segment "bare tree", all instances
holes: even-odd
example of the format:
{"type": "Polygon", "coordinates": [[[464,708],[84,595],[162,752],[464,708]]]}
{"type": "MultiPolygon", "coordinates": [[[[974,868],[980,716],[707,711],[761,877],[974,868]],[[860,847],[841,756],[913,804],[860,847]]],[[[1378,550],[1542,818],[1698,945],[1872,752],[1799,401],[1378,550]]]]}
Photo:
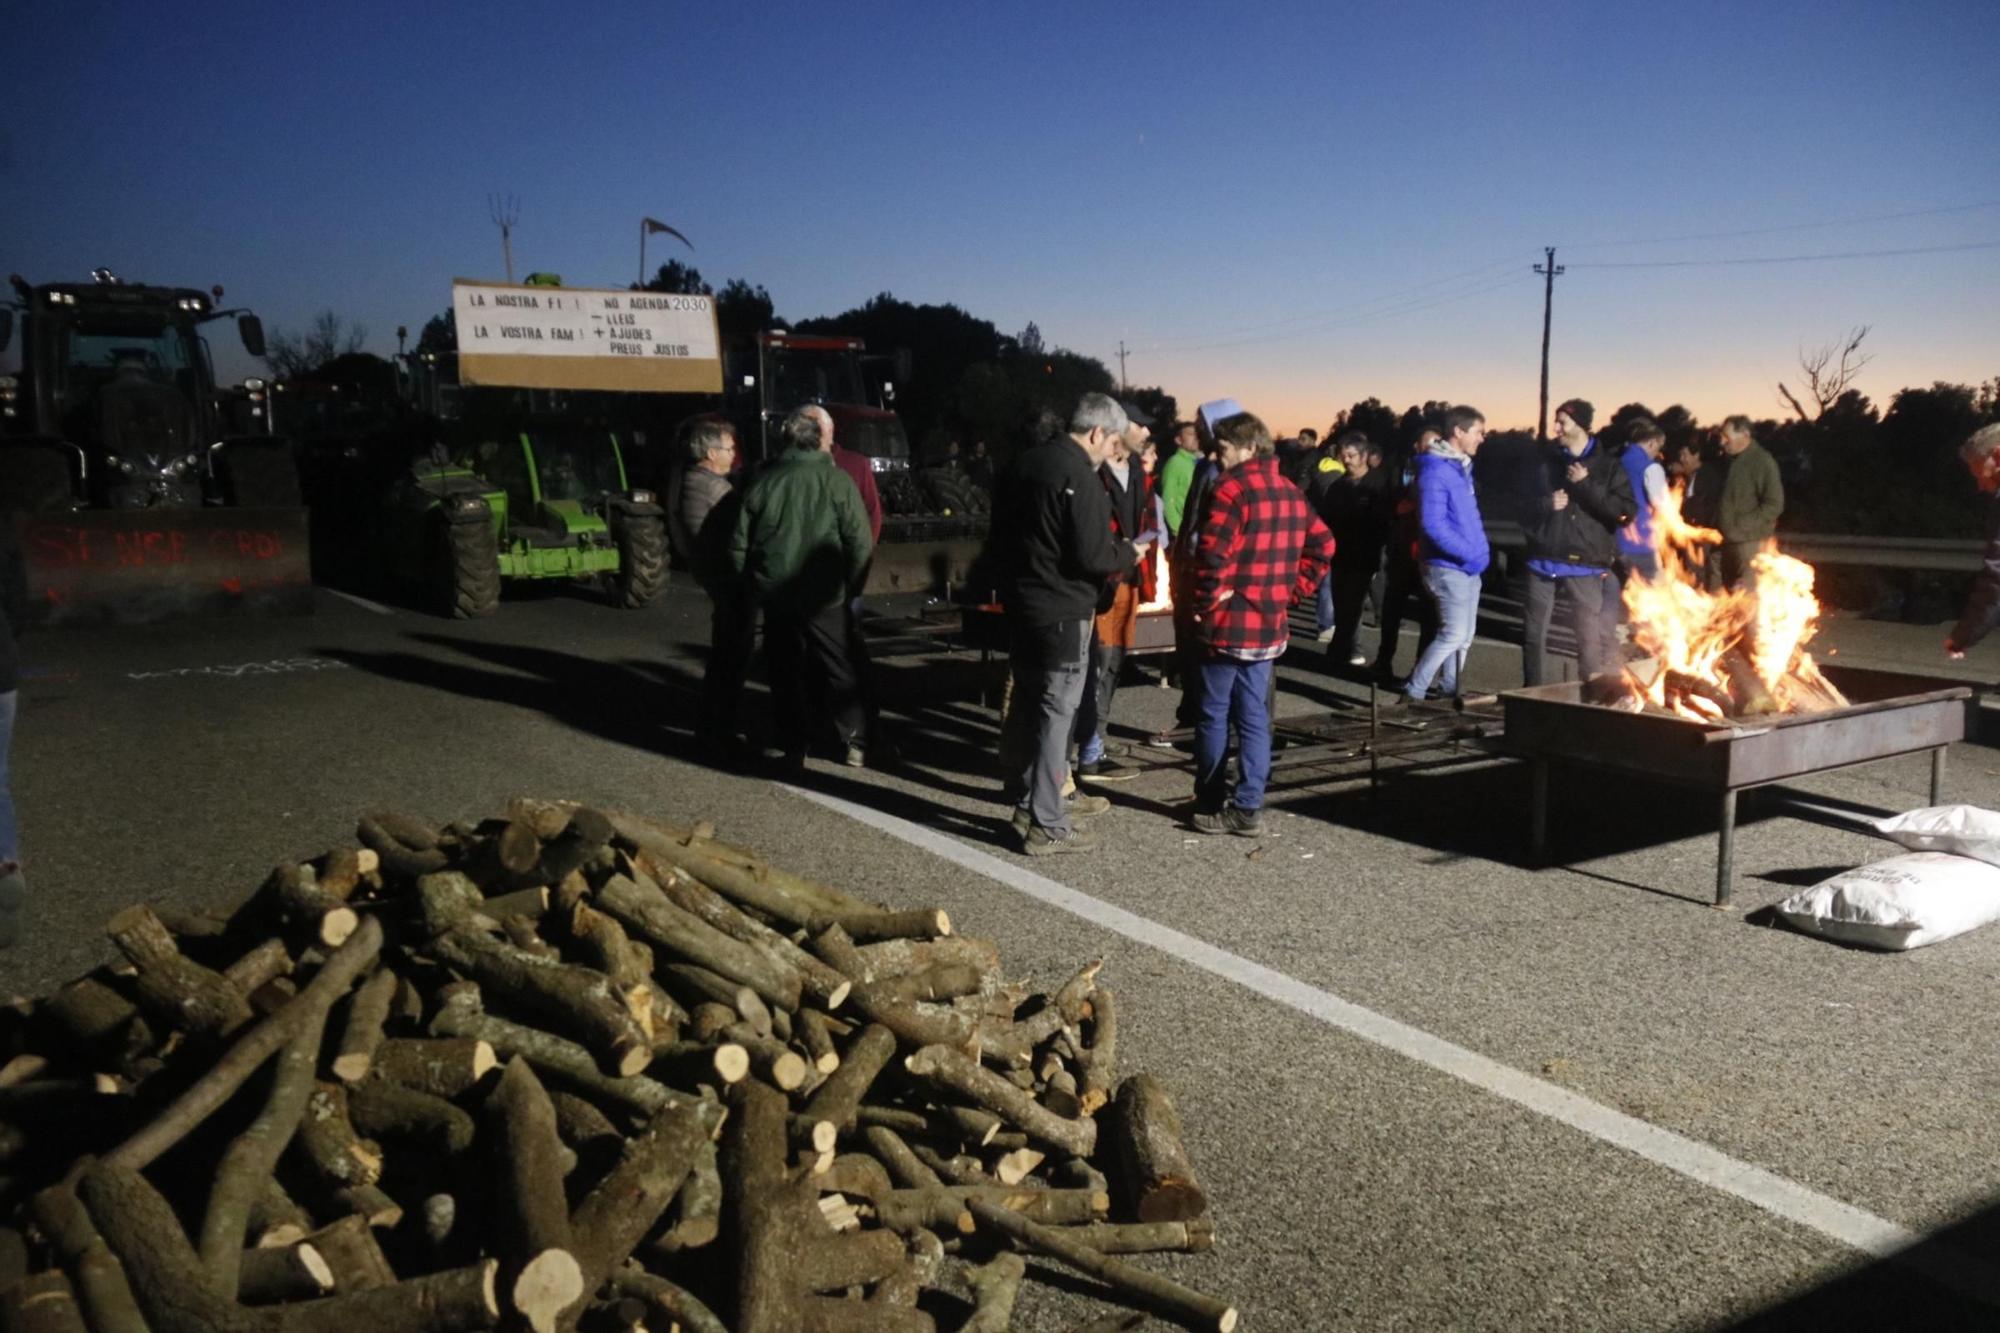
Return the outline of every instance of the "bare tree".
{"type": "Polygon", "coordinates": [[[1813,349],[1800,348],[1799,363],[1805,378],[1805,388],[1814,405],[1810,414],[1797,395],[1781,381],[1778,386],[1779,395],[1802,420],[1817,420],[1841,397],[1872,357],[1858,350],[1870,330],[1870,325],[1854,327],[1848,334],[1813,349]]]}
{"type": "Polygon", "coordinates": [[[361,351],[366,339],[366,329],[358,323],[349,324],[329,308],[316,315],[308,331],[302,334],[273,329],[264,359],[275,379],[295,379],[312,373],[338,357],[361,351]]]}

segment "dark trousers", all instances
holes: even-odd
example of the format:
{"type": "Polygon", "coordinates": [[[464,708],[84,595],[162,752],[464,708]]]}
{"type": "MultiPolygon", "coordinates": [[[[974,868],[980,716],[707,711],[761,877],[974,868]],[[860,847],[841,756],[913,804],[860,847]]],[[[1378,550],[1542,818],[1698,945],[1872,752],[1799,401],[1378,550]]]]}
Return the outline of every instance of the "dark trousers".
{"type": "Polygon", "coordinates": [[[1126,652],[1122,647],[1104,644],[1093,635],[1083,697],[1078,710],[1074,726],[1079,762],[1091,762],[1103,757],[1111,710],[1126,652]]]}
{"type": "Polygon", "coordinates": [[[1332,587],[1333,608],[1335,633],[1329,649],[1329,660],[1336,665],[1344,665],[1354,654],[1363,611],[1375,572],[1374,566],[1357,565],[1348,567],[1335,567],[1329,576],[1332,587]]]}
{"type": "Polygon", "coordinates": [[[711,644],[701,690],[701,716],[696,725],[697,738],[705,742],[733,742],[738,732],[741,696],[754,648],[756,615],[745,599],[724,592],[719,595],[711,591],[711,644]]]}
{"type": "Polygon", "coordinates": [[[1720,546],[1714,557],[1719,560],[1719,579],[1721,588],[1733,589],[1743,586],[1750,581],[1752,573],[1751,562],[1764,546],[1762,541],[1726,542],[1720,546]]]}
{"type": "Polygon", "coordinates": [[[1553,578],[1530,571],[1527,580],[1523,650],[1524,684],[1531,686],[1547,683],[1546,641],[1558,597],[1568,605],[1577,646],[1580,676],[1586,680],[1617,668],[1620,660],[1616,632],[1620,602],[1618,584],[1608,570],[1595,575],[1553,578]]]}
{"type": "Polygon", "coordinates": [[[866,718],[860,695],[860,680],[849,653],[849,612],[844,602],[827,607],[805,610],[774,605],[765,609],[765,643],[780,746],[789,751],[803,751],[815,738],[815,719],[831,722],[836,740],[844,744],[862,744],[866,731],[866,718]]]}
{"type": "Polygon", "coordinates": [[[1177,724],[1182,727],[1197,726],[1201,718],[1204,687],[1203,668],[1209,656],[1191,609],[1182,609],[1192,600],[1192,590],[1177,587],[1174,592],[1175,657],[1181,680],[1181,697],[1176,714],[1177,724]]]}
{"type": "Polygon", "coordinates": [[[1413,560],[1403,560],[1392,556],[1388,562],[1383,593],[1379,606],[1380,642],[1375,662],[1376,669],[1384,674],[1392,671],[1402,625],[1408,607],[1414,601],[1420,628],[1420,636],[1417,654],[1420,658],[1437,634],[1438,622],[1435,603],[1425,594],[1421,578],[1420,566],[1413,560]]]}

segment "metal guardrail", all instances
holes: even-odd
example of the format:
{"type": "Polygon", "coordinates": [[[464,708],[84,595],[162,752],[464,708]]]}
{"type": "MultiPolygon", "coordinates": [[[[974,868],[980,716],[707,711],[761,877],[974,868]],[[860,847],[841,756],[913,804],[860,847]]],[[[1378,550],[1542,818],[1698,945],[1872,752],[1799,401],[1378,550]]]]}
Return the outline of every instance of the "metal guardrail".
{"type": "MultiPolygon", "coordinates": [[[[1982,568],[1983,543],[1975,539],[1931,539],[1865,535],[1849,536],[1782,532],[1779,536],[1780,550],[1813,565],[1853,565],[1895,570],[1976,573],[1982,568]]],[[[1513,552],[1525,549],[1526,539],[1522,525],[1512,521],[1490,521],[1485,527],[1489,542],[1496,549],[1513,552]]]]}

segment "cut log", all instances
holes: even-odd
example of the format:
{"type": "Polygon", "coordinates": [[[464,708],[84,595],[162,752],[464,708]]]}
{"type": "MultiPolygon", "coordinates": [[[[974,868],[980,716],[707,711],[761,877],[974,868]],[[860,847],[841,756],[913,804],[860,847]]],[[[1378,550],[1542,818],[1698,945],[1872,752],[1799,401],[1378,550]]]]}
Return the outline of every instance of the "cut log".
{"type": "Polygon", "coordinates": [[[627,1265],[616,1270],[609,1280],[610,1289],[618,1296],[639,1299],[658,1322],[647,1327],[662,1330],[678,1327],[685,1329],[687,1333],[729,1333],[727,1326],[701,1301],[678,1285],[638,1267],[627,1265]]]}
{"type": "Polygon", "coordinates": [[[141,1006],[159,1022],[199,1038],[224,1038],[252,1021],[254,1015],[246,998],[224,976],[183,957],[169,932],[150,909],[140,904],[116,914],[106,926],[106,934],[137,970],[135,987],[141,1006]]]}
{"type": "Polygon", "coordinates": [[[252,1244],[259,1248],[288,1246],[303,1239],[317,1227],[311,1216],[295,1202],[274,1177],[268,1177],[261,1183],[258,1194],[252,1199],[247,1216],[247,1234],[252,1244]]]}
{"type": "Polygon", "coordinates": [[[1127,1078],[1119,1087],[1112,1109],[1111,1135],[1118,1182],[1130,1198],[1134,1216],[1145,1222],[1184,1221],[1206,1213],[1207,1203],[1183,1144],[1180,1120],[1162,1082],[1144,1073],[1127,1078]]]}
{"type": "Polygon", "coordinates": [[[377,1077],[431,1095],[446,1098],[456,1097],[476,1086],[488,1072],[499,1067],[499,1060],[491,1043],[472,1037],[444,1037],[440,1038],[400,1038],[383,1040],[371,1058],[371,1072],[377,1077]]]}
{"type": "Polygon", "coordinates": [[[1036,1223],[1022,1215],[980,1198],[968,1205],[981,1224],[989,1226],[1024,1247],[1057,1260],[1107,1284],[1133,1303],[1195,1328],[1215,1329],[1217,1333],[1233,1333],[1240,1315],[1234,1306],[1106,1255],[1066,1237],[1061,1230],[1036,1223]]]}
{"type": "Polygon", "coordinates": [[[223,969],[223,976],[247,997],[279,977],[289,974],[294,963],[284,940],[274,937],[253,948],[223,969]]]}
{"type": "Polygon", "coordinates": [[[1046,1159],[1046,1154],[1034,1149],[1022,1148],[1002,1155],[995,1164],[994,1174],[1002,1185],[1014,1186],[1029,1178],[1046,1159]]]}
{"type": "Polygon", "coordinates": [[[1065,1236],[1103,1253],[1118,1254],[1161,1252],[1203,1253],[1213,1248],[1214,1234],[1212,1222],[1206,1216],[1183,1221],[1127,1224],[1095,1223],[1065,1228],[1065,1236]]]}
{"type": "Polygon", "coordinates": [[[475,996],[443,1005],[432,1019],[431,1030],[438,1035],[478,1039],[503,1058],[519,1056],[528,1060],[545,1079],[555,1081],[604,1105],[623,1106],[649,1115],[675,1098],[691,1100],[651,1079],[640,1076],[614,1078],[602,1073],[590,1053],[578,1043],[545,1031],[481,1013],[475,996]]]}
{"type": "Polygon", "coordinates": [[[1066,1226],[1103,1221],[1109,1209],[1109,1197],[1098,1191],[1031,1188],[940,1186],[929,1189],[897,1189],[871,1203],[883,1226],[902,1232],[923,1229],[971,1234],[977,1227],[970,1205],[973,1200],[984,1201],[1052,1226],[1066,1226]]]}
{"type": "Polygon", "coordinates": [[[750,1053],[742,1043],[727,1041],[712,1046],[695,1043],[683,1043],[660,1055],[652,1067],[670,1082],[679,1086],[698,1086],[706,1084],[720,1090],[749,1076],[752,1064],[750,1053]]]}
{"type": "Polygon", "coordinates": [[[575,1250],[586,1291],[596,1291],[631,1255],[664,1214],[723,1121],[721,1108],[710,1103],[665,1106],[630,1144],[617,1166],[581,1201],[572,1219],[575,1250]]]}
{"type": "Polygon", "coordinates": [[[68,1277],[60,1268],[32,1274],[10,1289],[0,1293],[0,1327],[11,1333],[91,1333],[68,1277]]]}
{"type": "Polygon", "coordinates": [[[44,1007],[55,1028],[76,1044],[79,1051],[114,1068],[124,1068],[131,1060],[154,1044],[154,1035],[134,1004],[104,981],[95,972],[62,986],[44,1007]]]}
{"type": "Polygon", "coordinates": [[[338,1051],[332,1063],[332,1073],[341,1082],[352,1085],[366,1077],[383,1039],[384,1025],[399,984],[398,976],[385,966],[368,977],[350,998],[338,1051]]]}
{"type": "Polygon", "coordinates": [[[853,1133],[860,1103],[897,1049],[894,1032],[879,1024],[869,1024],[848,1044],[845,1054],[808,1102],[803,1113],[805,1119],[831,1121],[842,1136],[853,1133]]]}
{"type": "Polygon", "coordinates": [[[798,1007],[804,981],[798,970],[760,949],[732,938],[677,905],[656,888],[649,894],[630,878],[616,874],[597,889],[595,905],[657,945],[680,957],[754,990],[764,1001],[790,1010],[798,1007]]]}
{"type": "Polygon", "coordinates": [[[462,926],[445,932],[431,941],[428,950],[504,1004],[582,1043],[597,1055],[606,1073],[623,1077],[639,1073],[652,1058],[649,1039],[623,1001],[613,994],[609,978],[591,969],[545,959],[462,926]]]}
{"type": "Polygon", "coordinates": [[[400,1224],[405,1214],[403,1206],[376,1185],[356,1185],[334,1191],[331,1196],[331,1206],[338,1216],[357,1216],[375,1230],[392,1230],[400,1224]]]}
{"type": "Polygon", "coordinates": [[[714,1242],[720,1234],[722,1187],[718,1172],[717,1149],[713,1141],[706,1141],[697,1147],[690,1170],[675,1199],[676,1218],[672,1226],[660,1236],[654,1247],[664,1253],[672,1254],[683,1250],[701,1248],[714,1242]]]}
{"type": "Polygon", "coordinates": [[[836,1048],[823,1012],[810,1007],[805,1007],[798,1011],[795,1024],[798,1038],[817,1069],[824,1074],[830,1074],[840,1067],[841,1058],[836,1048]]]}
{"type": "Polygon", "coordinates": [[[371,1138],[406,1142],[432,1155],[449,1158],[466,1150],[474,1140],[476,1125],[471,1115],[444,1098],[387,1080],[372,1079],[354,1088],[348,1096],[348,1111],[355,1130],[371,1138]]]}
{"type": "Polygon", "coordinates": [[[318,1082],[308,1097],[293,1145],[293,1157],[328,1190],[375,1183],[380,1178],[383,1160],[380,1146],[357,1133],[350,1116],[347,1090],[340,1084],[318,1082]]]}
{"type": "Polygon", "coordinates": [[[869,981],[917,972],[936,966],[971,966],[996,987],[1002,969],[998,950],[993,941],[956,934],[928,940],[898,938],[857,945],[856,953],[863,963],[865,975],[857,979],[869,981]]]}
{"type": "Polygon", "coordinates": [[[311,865],[283,864],[274,869],[266,882],[264,895],[271,905],[273,915],[288,934],[302,943],[329,949],[339,947],[359,925],[359,915],[346,904],[344,898],[322,886],[311,865]]]}
{"type": "Polygon", "coordinates": [[[658,970],[663,981],[677,990],[698,1008],[703,1003],[716,1004],[734,1015],[730,1022],[741,1021],[750,1023],[760,1035],[768,1035],[775,1029],[770,1009],[751,987],[736,982],[699,965],[690,963],[671,963],[658,970]]]}
{"type": "Polygon", "coordinates": [[[241,1086],[262,1062],[284,1047],[307,1022],[324,1023],[325,1013],[380,951],[382,936],[379,923],[372,916],[317,972],[310,983],[289,1003],[251,1028],[198,1080],[172,1102],[160,1117],[105,1156],[104,1165],[138,1170],[172,1147],[241,1086]]]}
{"type": "Polygon", "coordinates": [[[587,1284],[576,1257],[559,1159],[561,1146],[554,1107],[530,1065],[518,1056],[509,1061],[481,1109],[481,1136],[491,1172],[499,1183],[496,1198],[503,1205],[497,1218],[503,1281],[509,1307],[519,1312],[537,1333],[552,1333],[565,1311],[578,1304],[596,1284],[587,1284]]]}
{"type": "Polygon", "coordinates": [[[325,1299],[281,1308],[276,1333],[425,1333],[473,1333],[494,1327],[502,1315],[496,1292],[497,1262],[489,1260],[405,1280],[391,1286],[358,1292],[337,1294],[325,1299]]]}
{"type": "Polygon", "coordinates": [[[355,834],[362,845],[377,854],[383,874],[410,881],[444,869],[449,862],[449,856],[438,847],[436,831],[390,812],[378,812],[359,820],[355,834]],[[406,842],[405,838],[426,840],[424,845],[406,842]]]}
{"type": "Polygon", "coordinates": [[[1073,1155],[1089,1157],[1095,1147],[1097,1130],[1094,1120],[1066,1120],[1054,1115],[1023,1091],[956,1050],[928,1045],[904,1060],[909,1073],[955,1093],[1012,1123],[1030,1136],[1073,1155]]]}
{"type": "Polygon", "coordinates": [[[910,1144],[910,1151],[925,1165],[950,1184],[968,1186],[999,1186],[1002,1182],[986,1170],[984,1164],[969,1155],[949,1156],[928,1144],[920,1142],[910,1144]]]}
{"type": "Polygon", "coordinates": [[[243,1305],[258,1306],[312,1299],[323,1296],[335,1288],[336,1277],[332,1267],[310,1242],[301,1242],[290,1246],[253,1249],[244,1253],[240,1265],[239,1300],[243,1305]]]}
{"type": "Polygon", "coordinates": [[[1772,715],[1780,710],[1778,704],[1757,674],[1747,654],[1740,647],[1724,653],[1719,664],[1729,683],[1729,693],[1734,705],[1729,710],[1732,717],[1746,718],[1772,715]]]}
{"type": "Polygon", "coordinates": [[[220,1293],[232,1299],[237,1296],[239,1272],[249,1227],[251,1206],[263,1191],[279,1159],[296,1134],[312,1091],[326,1014],[322,1010],[302,1026],[276,1060],[276,1069],[265,1103],[256,1118],[230,1143],[218,1165],[202,1222],[199,1250],[203,1268],[220,1293]]]}
{"type": "Polygon", "coordinates": [[[952,926],[948,913],[938,907],[906,910],[871,909],[851,910],[821,916],[805,926],[810,931],[816,932],[833,925],[840,925],[852,939],[859,941],[893,939],[910,939],[925,940],[952,935],[952,926]]]}
{"type": "Polygon", "coordinates": [[[1117,1022],[1114,992],[1110,988],[1099,986],[1093,999],[1092,1035],[1089,1046],[1078,1052],[1080,1109],[1084,1115],[1093,1115],[1106,1104],[1117,1081],[1117,1022]]]}
{"type": "MultiPolygon", "coordinates": [[[[971,1018],[957,1011],[903,1003],[880,995],[874,989],[880,982],[858,983],[848,997],[848,1006],[867,1019],[890,1029],[900,1040],[919,1045],[961,1046],[971,1039],[976,1026],[971,1018]]],[[[812,937],[812,951],[827,963],[849,977],[857,977],[866,970],[846,932],[836,924],[812,937]]]]}
{"type": "Polygon", "coordinates": [[[872,984],[878,998],[898,1002],[948,1002],[959,997],[979,993],[985,982],[985,976],[974,967],[964,964],[937,964],[919,971],[880,979],[872,984]]]}
{"type": "Polygon", "coordinates": [[[870,1126],[864,1132],[864,1140],[892,1177],[904,1186],[914,1189],[927,1189],[939,1187],[944,1183],[938,1173],[916,1156],[905,1141],[893,1130],[883,1126],[870,1126]]]}
{"type": "Polygon", "coordinates": [[[265,1333],[269,1319],[225,1299],[209,1281],[169,1205],[136,1169],[104,1160],[85,1171],[78,1185],[79,1195],[104,1240],[123,1265],[134,1294],[154,1333],[265,1333]]]}
{"type": "Polygon", "coordinates": [[[852,985],[849,979],[799,947],[790,938],[755,919],[713,889],[676,868],[670,866],[656,879],[636,880],[643,886],[650,882],[671,901],[731,938],[763,951],[782,964],[795,969],[801,977],[803,993],[828,1010],[839,1009],[852,985]]]}
{"type": "Polygon", "coordinates": [[[1026,1271],[1025,1261],[1015,1252],[1003,1252],[988,1264],[968,1271],[965,1280],[976,1298],[976,1307],[972,1315],[960,1328],[960,1333],[1008,1333],[1020,1285],[1026,1271]]]}
{"type": "Polygon", "coordinates": [[[93,1333],[147,1333],[147,1327],[121,1263],[111,1252],[78,1197],[72,1184],[67,1181],[38,1192],[33,1201],[34,1220],[68,1274],[84,1320],[93,1333]]]}

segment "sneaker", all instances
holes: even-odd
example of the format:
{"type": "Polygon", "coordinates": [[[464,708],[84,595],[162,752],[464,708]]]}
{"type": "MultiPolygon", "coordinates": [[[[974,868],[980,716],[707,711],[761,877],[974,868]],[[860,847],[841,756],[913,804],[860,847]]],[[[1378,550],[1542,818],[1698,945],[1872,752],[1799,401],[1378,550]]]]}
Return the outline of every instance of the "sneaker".
{"type": "Polygon", "coordinates": [[[1175,733],[1171,730],[1162,730],[1147,737],[1144,744],[1150,748],[1166,750],[1176,749],[1175,733]]]}
{"type": "Polygon", "coordinates": [[[864,768],[867,764],[867,752],[861,744],[849,742],[845,747],[844,756],[844,765],[850,768],[864,768]]]}
{"type": "Polygon", "coordinates": [[[1113,783],[1131,780],[1139,776],[1141,771],[1138,766],[1122,763],[1107,756],[1100,759],[1079,764],[1076,771],[1082,781],[1100,783],[1113,783]]]}
{"type": "Polygon", "coordinates": [[[1261,812],[1230,805],[1217,812],[1197,812],[1191,821],[1195,829],[1206,834],[1232,833],[1239,836],[1256,837],[1262,834],[1261,812]]]}
{"type": "Polygon", "coordinates": [[[1330,643],[1334,637],[1336,632],[1334,628],[1331,627],[1318,631],[1315,637],[1317,643],[1324,644],[1330,643]]]}
{"type": "Polygon", "coordinates": [[[24,879],[16,866],[0,876],[0,949],[11,947],[18,941],[26,894],[24,879]]]}
{"type": "Polygon", "coordinates": [[[1364,654],[1356,653],[1349,657],[1348,664],[1351,667],[1364,667],[1368,665],[1370,660],[1364,654]]]}
{"type": "Polygon", "coordinates": [[[1039,827],[1031,827],[1022,840],[1021,850],[1026,856],[1035,857],[1092,851],[1097,846],[1095,835],[1087,830],[1074,828],[1067,835],[1057,836],[1039,827]]]}
{"type": "Polygon", "coordinates": [[[1067,812],[1072,818],[1081,817],[1095,817],[1109,812],[1111,804],[1107,798],[1092,795],[1078,794],[1066,800],[1067,812]]]}

